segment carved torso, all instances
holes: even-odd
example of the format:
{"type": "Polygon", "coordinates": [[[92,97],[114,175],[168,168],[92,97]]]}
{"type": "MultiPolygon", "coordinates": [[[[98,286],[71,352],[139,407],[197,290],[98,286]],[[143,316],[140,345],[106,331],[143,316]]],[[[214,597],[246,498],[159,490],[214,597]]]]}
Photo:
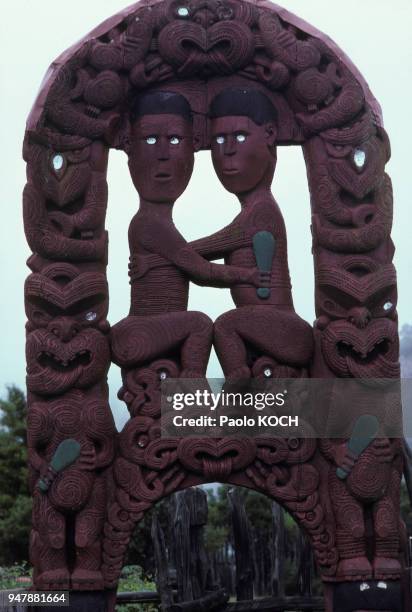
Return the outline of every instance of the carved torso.
{"type": "MultiPolygon", "coordinates": [[[[286,230],[283,217],[279,207],[274,199],[267,199],[256,204],[249,208],[245,208],[236,218],[234,224],[241,227],[244,232],[252,238],[254,233],[264,230],[272,233],[276,241],[275,252],[272,264],[271,277],[271,290],[270,297],[265,300],[260,299],[256,292],[256,288],[250,285],[237,285],[231,289],[231,295],[237,307],[248,305],[269,305],[281,308],[293,308],[290,279],[287,258],[287,245],[286,230]]],[[[231,265],[253,268],[257,264],[251,241],[250,246],[239,248],[233,251],[225,258],[225,262],[231,265]]]]}
{"type": "MultiPolygon", "coordinates": [[[[129,271],[131,287],[131,300],[130,315],[139,316],[146,316],[187,310],[189,286],[189,281],[183,272],[166,259],[156,255],[156,247],[160,247],[156,242],[156,233],[155,228],[148,228],[143,215],[137,213],[130,224],[129,233],[130,260],[129,271]]],[[[158,236],[158,242],[165,239],[158,236]]]]}

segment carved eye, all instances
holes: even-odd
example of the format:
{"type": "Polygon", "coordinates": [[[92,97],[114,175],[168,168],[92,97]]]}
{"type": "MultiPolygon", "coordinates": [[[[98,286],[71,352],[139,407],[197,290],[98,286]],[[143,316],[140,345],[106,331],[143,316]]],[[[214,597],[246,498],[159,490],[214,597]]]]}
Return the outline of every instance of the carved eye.
{"type": "Polygon", "coordinates": [[[54,155],[51,161],[52,167],[55,169],[53,170],[59,171],[62,169],[64,162],[64,156],[59,153],[58,153],[54,155]]]}
{"type": "Polygon", "coordinates": [[[140,435],[137,441],[137,446],[141,448],[145,448],[148,444],[149,442],[149,438],[147,435],[143,434],[141,435],[140,435]]]}
{"type": "Polygon", "coordinates": [[[384,303],[382,307],[385,312],[389,312],[393,307],[393,303],[390,301],[388,301],[384,303]]]}
{"type": "Polygon", "coordinates": [[[187,18],[188,17],[190,13],[189,8],[185,6],[182,6],[177,9],[177,13],[179,17],[187,18]]]}
{"type": "Polygon", "coordinates": [[[146,138],[146,143],[150,145],[152,145],[156,144],[157,140],[157,138],[153,136],[151,136],[146,138]]]}
{"type": "Polygon", "coordinates": [[[170,139],[170,144],[174,145],[178,145],[181,141],[181,139],[177,136],[172,136],[170,139]]]}
{"type": "Polygon", "coordinates": [[[331,300],[325,300],[323,304],[325,309],[328,310],[332,311],[335,310],[336,306],[335,302],[334,302],[331,300]]]}
{"type": "Polygon", "coordinates": [[[97,318],[97,313],[93,311],[91,311],[86,313],[85,318],[88,322],[92,322],[96,320],[97,318]]]}
{"type": "Polygon", "coordinates": [[[220,135],[216,137],[216,140],[217,144],[221,144],[220,145],[225,143],[225,137],[222,135],[220,135]]]}
{"type": "Polygon", "coordinates": [[[241,134],[237,134],[236,138],[237,142],[242,143],[244,143],[245,142],[247,137],[246,136],[245,134],[239,133],[241,134]]]}

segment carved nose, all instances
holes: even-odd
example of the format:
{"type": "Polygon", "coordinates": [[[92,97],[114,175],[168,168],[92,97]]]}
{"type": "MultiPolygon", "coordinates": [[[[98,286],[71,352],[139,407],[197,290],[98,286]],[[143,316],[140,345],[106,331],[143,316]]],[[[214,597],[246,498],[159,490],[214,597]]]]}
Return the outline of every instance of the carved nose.
{"type": "Polygon", "coordinates": [[[160,161],[164,161],[169,159],[170,157],[169,144],[167,140],[161,139],[158,145],[158,160],[160,161]]]}
{"type": "Polygon", "coordinates": [[[51,321],[48,326],[48,330],[56,336],[63,342],[68,342],[78,333],[79,329],[77,322],[72,319],[68,317],[60,317],[51,321]]]}
{"type": "Polygon", "coordinates": [[[233,156],[236,152],[236,148],[234,138],[230,137],[227,137],[224,146],[224,154],[228,156],[233,156]]]}
{"type": "Polygon", "coordinates": [[[365,328],[371,320],[371,313],[367,308],[363,307],[355,307],[350,310],[349,315],[349,321],[357,327],[360,328],[365,328]]]}

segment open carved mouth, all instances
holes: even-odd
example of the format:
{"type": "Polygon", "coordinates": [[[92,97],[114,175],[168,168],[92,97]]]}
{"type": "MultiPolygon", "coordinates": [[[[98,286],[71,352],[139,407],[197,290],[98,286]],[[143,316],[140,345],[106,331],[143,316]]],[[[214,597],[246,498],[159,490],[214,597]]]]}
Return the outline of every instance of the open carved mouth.
{"type": "Polygon", "coordinates": [[[343,341],[339,341],[337,344],[337,348],[338,352],[341,357],[348,357],[358,363],[363,365],[373,362],[377,357],[388,354],[390,346],[390,341],[386,338],[379,340],[371,349],[362,352],[358,350],[350,343],[343,341]]]}
{"type": "Polygon", "coordinates": [[[60,359],[58,356],[46,351],[41,352],[38,358],[38,363],[44,368],[50,368],[59,372],[70,372],[79,367],[84,367],[89,365],[91,361],[91,353],[87,350],[82,350],[70,359],[60,359]]]}
{"type": "Polygon", "coordinates": [[[172,178],[172,176],[170,173],[164,172],[160,172],[155,175],[155,177],[156,179],[161,180],[168,180],[172,178]]]}

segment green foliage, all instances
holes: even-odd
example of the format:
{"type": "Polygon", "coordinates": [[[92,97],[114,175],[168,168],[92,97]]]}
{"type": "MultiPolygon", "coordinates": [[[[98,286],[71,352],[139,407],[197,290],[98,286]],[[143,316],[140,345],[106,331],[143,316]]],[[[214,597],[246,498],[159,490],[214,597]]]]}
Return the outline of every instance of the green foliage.
{"type": "Polygon", "coordinates": [[[15,563],[13,566],[5,568],[0,568],[0,591],[3,590],[18,588],[27,588],[31,583],[31,570],[26,562],[19,564],[15,563]],[[29,579],[29,581],[20,581],[21,578],[25,579],[29,579]]]}
{"type": "MultiPolygon", "coordinates": [[[[230,507],[227,496],[229,491],[232,487],[225,485],[220,485],[217,490],[208,490],[208,521],[206,529],[206,545],[209,552],[213,552],[222,547],[226,543],[232,539],[231,532],[231,524],[230,507]]],[[[262,532],[267,534],[271,532],[272,526],[272,500],[266,496],[246,488],[239,488],[238,491],[243,501],[249,521],[256,533],[262,532]]],[[[291,531],[297,528],[293,519],[285,512],[285,520],[286,528],[291,531]]]]}
{"type": "Polygon", "coordinates": [[[14,386],[7,388],[7,398],[0,401],[0,565],[10,564],[27,560],[28,556],[28,546],[31,521],[31,501],[28,489],[26,427],[25,421],[26,415],[26,401],[23,392],[14,386]]]}
{"type": "MultiPolygon", "coordinates": [[[[156,587],[155,583],[144,578],[142,568],[136,565],[128,565],[123,568],[118,590],[120,592],[156,591],[156,587]]],[[[127,604],[123,605],[117,605],[116,608],[117,612],[153,612],[157,611],[158,607],[156,604],[127,604]]]]}

